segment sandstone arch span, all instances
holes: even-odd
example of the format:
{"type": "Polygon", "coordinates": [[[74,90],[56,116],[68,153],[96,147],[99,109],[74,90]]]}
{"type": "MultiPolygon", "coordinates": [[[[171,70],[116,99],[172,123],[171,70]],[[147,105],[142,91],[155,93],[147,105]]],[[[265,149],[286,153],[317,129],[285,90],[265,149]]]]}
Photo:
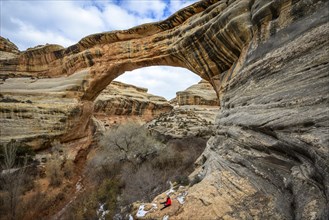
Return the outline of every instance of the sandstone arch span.
{"type": "Polygon", "coordinates": [[[222,14],[230,5],[223,1],[202,1],[182,10],[165,20],[157,23],[146,24],[123,31],[116,31],[91,35],[84,38],[76,44],[66,48],[55,45],[49,45],[39,48],[35,48],[21,53],[16,60],[2,68],[9,72],[13,71],[24,74],[28,72],[31,75],[42,77],[50,77],[69,76],[80,71],[87,71],[84,81],[78,90],[84,93],[79,95],[85,100],[92,100],[115,78],[127,71],[142,67],[161,65],[181,67],[189,69],[211,83],[215,89],[219,91],[219,81],[218,76],[229,69],[238,58],[242,50],[251,38],[250,1],[243,1],[238,4],[231,3],[232,9],[222,14]]]}
{"type": "Polygon", "coordinates": [[[209,140],[206,150],[197,162],[198,166],[194,174],[198,174],[203,180],[190,189],[185,205],[174,216],[181,219],[189,218],[282,219],[328,219],[329,183],[329,150],[328,146],[329,112],[329,74],[329,46],[328,1],[314,0],[260,0],[220,1],[210,0],[197,3],[178,12],[165,21],[136,27],[129,30],[92,35],[83,39],[77,44],[66,49],[52,45],[24,52],[8,52],[13,46],[8,43],[1,43],[3,50],[0,66],[1,74],[7,78],[1,86],[1,142],[11,138],[28,140],[31,146],[47,146],[47,141],[59,136],[63,142],[75,140],[83,141],[91,134],[89,120],[92,109],[92,101],[109,82],[124,71],[151,65],[167,65],[188,68],[211,83],[221,98],[221,108],[217,120],[216,135],[209,140]],[[35,79],[14,79],[10,77],[31,76],[35,79]]]}
{"type": "MultiPolygon", "coordinates": [[[[176,13],[164,21],[142,25],[126,30],[95,34],[85,37],[76,44],[66,48],[56,45],[48,45],[37,47],[18,53],[13,53],[1,61],[1,72],[7,77],[11,75],[17,76],[28,76],[34,78],[43,78],[27,85],[22,80],[23,85],[18,85],[16,80],[12,85],[9,79],[1,88],[2,92],[11,94],[14,88],[16,94],[34,94],[39,100],[46,92],[57,100],[61,98],[76,100],[69,105],[59,104],[58,108],[64,108],[66,110],[54,110],[63,114],[54,119],[44,120],[48,116],[42,117],[41,122],[38,116],[31,116],[36,120],[30,124],[35,125],[34,134],[21,121],[15,128],[23,131],[18,132],[13,129],[2,129],[6,140],[19,137],[23,135],[11,135],[17,133],[28,133],[28,137],[33,140],[33,136],[49,139],[49,131],[54,137],[59,135],[64,142],[87,136],[88,126],[93,104],[91,103],[103,89],[114,79],[126,71],[148,66],[161,65],[173,66],[186,68],[197,74],[202,78],[210,82],[218,95],[225,82],[225,75],[229,77],[228,70],[238,59],[241,52],[249,42],[252,36],[251,11],[251,1],[231,2],[214,0],[210,1],[200,1],[176,13]],[[64,127],[59,120],[66,123],[64,127]]],[[[10,48],[10,44],[3,43],[4,48],[10,48]]],[[[40,109],[35,113],[35,108],[31,114],[40,114],[40,109]]],[[[48,106],[46,110],[41,110],[47,112],[49,108],[57,108],[48,106]]],[[[42,143],[49,143],[45,139],[42,143]]]]}

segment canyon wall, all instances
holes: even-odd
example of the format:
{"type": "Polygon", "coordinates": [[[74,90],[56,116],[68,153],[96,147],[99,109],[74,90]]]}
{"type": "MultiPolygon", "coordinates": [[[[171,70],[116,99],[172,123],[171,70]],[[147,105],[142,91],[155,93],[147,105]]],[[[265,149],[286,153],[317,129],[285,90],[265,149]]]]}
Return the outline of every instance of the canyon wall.
{"type": "Polygon", "coordinates": [[[18,53],[0,52],[1,98],[1,141],[30,138],[30,142],[42,140],[46,142],[57,136],[64,142],[86,137],[89,133],[90,116],[93,109],[93,101],[110,82],[125,71],[147,66],[158,65],[180,66],[189,69],[211,83],[221,101],[214,135],[208,142],[207,148],[197,162],[198,166],[194,174],[203,180],[190,188],[184,204],[178,210],[169,208],[157,215],[170,214],[170,219],[202,218],[245,219],[328,219],[329,183],[329,101],[329,32],[328,1],[312,0],[259,0],[221,1],[212,0],[198,2],[176,13],[164,21],[139,26],[128,30],[103,33],[88,36],[69,48],[62,48],[57,45],[47,45],[18,53]]]}
{"type": "Polygon", "coordinates": [[[190,188],[186,201],[176,219],[193,218],[196,213],[204,218],[251,219],[328,219],[329,173],[329,77],[329,45],[328,4],[321,9],[321,1],[308,5],[303,0],[282,9],[277,18],[259,26],[255,32],[241,63],[237,63],[231,74],[234,75],[223,91],[221,102],[221,109],[216,122],[217,126],[216,135],[209,140],[207,148],[198,161],[199,170],[194,174],[204,178],[202,182],[190,188]],[[279,26],[282,16],[287,20],[294,21],[290,25],[279,26]],[[317,9],[314,14],[307,16],[308,12],[317,9]]]}

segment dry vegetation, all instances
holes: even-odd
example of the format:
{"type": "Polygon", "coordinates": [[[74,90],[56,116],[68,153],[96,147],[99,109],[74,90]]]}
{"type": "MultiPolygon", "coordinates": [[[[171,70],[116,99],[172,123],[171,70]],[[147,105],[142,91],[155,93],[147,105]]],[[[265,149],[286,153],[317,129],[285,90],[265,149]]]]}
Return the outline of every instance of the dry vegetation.
{"type": "Polygon", "coordinates": [[[65,219],[98,219],[102,214],[107,218],[111,218],[118,213],[124,214],[130,212],[130,204],[136,201],[151,201],[154,197],[168,188],[168,180],[185,185],[189,184],[188,174],[193,170],[193,163],[204,149],[206,141],[200,138],[173,139],[163,143],[151,136],[147,128],[134,123],[127,123],[112,128],[100,138],[97,152],[85,167],[83,173],[77,173],[76,166],[72,160],[67,159],[65,150],[58,140],[53,142],[46,162],[41,164],[33,160],[33,152],[27,147],[13,141],[6,145],[1,147],[1,156],[0,219],[41,219],[50,217],[63,208],[72,198],[72,202],[61,217],[65,219]],[[76,195],[76,183],[82,174],[85,188],[76,195]],[[101,206],[106,212],[98,212],[101,206]]]}
{"type": "MultiPolygon", "coordinates": [[[[14,141],[12,141],[1,147],[0,154],[1,173],[0,178],[0,219],[12,219],[10,220],[21,219],[27,220],[32,219],[40,219],[44,216],[47,216],[53,208],[54,204],[56,204],[64,198],[69,186],[69,181],[68,180],[73,174],[73,161],[67,160],[67,158],[59,155],[59,150],[53,150],[51,156],[46,164],[41,166],[39,162],[33,159],[34,153],[30,148],[14,141]],[[63,181],[67,183],[62,185],[63,181]]],[[[56,143],[57,147],[62,147],[57,144],[56,143]]]]}
{"type": "Polygon", "coordinates": [[[92,219],[97,218],[100,214],[96,211],[102,203],[107,211],[106,215],[109,219],[113,217],[115,213],[119,213],[123,214],[128,213],[132,202],[139,201],[149,202],[158,194],[169,188],[168,181],[176,181],[183,185],[189,184],[189,180],[187,176],[193,169],[193,164],[196,159],[201,153],[205,146],[206,141],[200,138],[191,138],[172,140],[166,143],[161,143],[152,137],[147,129],[137,124],[130,123],[111,128],[100,140],[100,148],[97,154],[88,164],[85,172],[87,177],[95,187],[84,193],[71,207],[67,220],[75,216],[75,219],[92,219]]]}

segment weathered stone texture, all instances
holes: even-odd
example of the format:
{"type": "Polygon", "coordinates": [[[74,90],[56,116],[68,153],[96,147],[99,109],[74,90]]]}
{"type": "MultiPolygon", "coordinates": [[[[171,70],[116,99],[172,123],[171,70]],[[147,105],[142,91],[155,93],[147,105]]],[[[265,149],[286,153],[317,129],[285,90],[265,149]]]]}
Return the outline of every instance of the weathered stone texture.
{"type": "Polygon", "coordinates": [[[153,118],[163,113],[171,111],[173,107],[169,103],[165,98],[147,93],[147,89],[138,87],[131,85],[113,81],[107,88],[103,90],[101,94],[95,99],[94,110],[95,114],[102,114],[107,117],[110,117],[115,115],[126,116],[131,116],[135,115],[140,117],[153,118]]]}
{"type": "Polygon", "coordinates": [[[187,90],[177,92],[175,100],[178,105],[202,105],[215,106],[219,106],[219,100],[214,89],[213,88],[210,83],[204,80],[202,80],[197,84],[193,85],[186,89],[187,90]]]}
{"type": "MultiPolygon", "coordinates": [[[[184,205],[177,212],[171,213],[170,219],[202,218],[231,219],[329,219],[329,181],[329,96],[329,30],[328,1],[312,0],[261,0],[219,1],[214,0],[199,2],[178,12],[166,20],[158,23],[142,25],[128,30],[96,34],[84,38],[77,44],[65,49],[50,46],[20,53],[16,58],[0,59],[1,75],[28,75],[36,77],[62,77],[61,81],[54,84],[43,83],[37,84],[34,97],[45,102],[49,101],[53,95],[74,100],[78,109],[75,115],[65,113],[69,126],[60,132],[63,140],[73,140],[83,135],[83,130],[87,128],[91,113],[91,103],[104,88],[115,78],[126,71],[146,66],[159,65],[178,66],[188,68],[212,84],[221,101],[217,122],[216,135],[209,140],[207,149],[197,162],[199,166],[196,171],[205,179],[190,189],[184,205]],[[81,77],[75,78],[81,71],[87,73],[81,77]]],[[[30,93],[24,91],[18,101],[1,101],[1,111],[6,113],[1,116],[1,132],[16,137],[21,135],[7,131],[8,127],[25,126],[24,131],[28,130],[29,125],[13,120],[8,123],[8,117],[19,117],[14,110],[30,103],[22,103],[30,93]],[[15,112],[10,116],[6,112],[15,112]]],[[[6,80],[1,85],[2,100],[10,100],[17,96],[16,90],[21,84],[10,84],[14,81],[6,80]]],[[[41,123],[35,133],[36,137],[45,133],[44,127],[56,125],[57,119],[45,124],[41,123]]],[[[158,211],[158,217],[163,218],[162,214],[158,211]]],[[[1,134],[1,138],[10,138],[1,134]]],[[[49,79],[53,83],[56,79],[49,79]]]]}
{"type": "Polygon", "coordinates": [[[68,77],[64,77],[47,79],[27,78],[11,78],[7,79],[1,84],[0,105],[0,139],[0,143],[6,143],[13,139],[19,142],[23,142],[35,149],[49,147],[51,142],[56,138],[61,137],[62,141],[67,141],[85,137],[89,132],[89,118],[93,111],[93,102],[87,101],[80,102],[77,97],[80,92],[76,91],[67,92],[66,89],[78,86],[86,74],[85,70],[68,77]]]}
{"type": "Polygon", "coordinates": [[[162,114],[158,117],[148,123],[147,124],[148,129],[156,136],[160,139],[164,140],[177,138],[192,137],[201,137],[207,140],[213,134],[215,129],[214,125],[216,116],[218,114],[219,106],[187,105],[183,106],[176,106],[172,111],[162,114]]]}
{"type": "MultiPolygon", "coordinates": [[[[5,52],[16,54],[20,53],[19,52],[18,48],[17,47],[17,46],[8,40],[0,36],[0,51],[5,52]]],[[[2,56],[1,58],[3,58],[2,56]]]]}

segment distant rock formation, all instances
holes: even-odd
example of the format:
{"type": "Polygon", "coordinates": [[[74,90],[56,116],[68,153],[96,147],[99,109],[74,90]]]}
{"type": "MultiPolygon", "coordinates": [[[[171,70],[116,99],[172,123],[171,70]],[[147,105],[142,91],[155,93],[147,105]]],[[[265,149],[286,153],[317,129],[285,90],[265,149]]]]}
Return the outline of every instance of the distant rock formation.
{"type": "Polygon", "coordinates": [[[214,89],[211,85],[210,83],[205,80],[201,80],[198,84],[193,85],[186,89],[187,90],[177,92],[176,95],[176,101],[178,105],[204,105],[215,106],[219,106],[219,100],[214,89]]]}
{"type": "Polygon", "coordinates": [[[156,136],[164,141],[175,138],[194,137],[200,137],[206,139],[210,138],[214,133],[214,127],[215,119],[218,113],[219,107],[217,106],[187,105],[182,106],[176,106],[172,111],[162,114],[158,117],[148,123],[147,124],[148,129],[156,136]]]}
{"type": "MultiPolygon", "coordinates": [[[[4,81],[0,85],[1,94],[0,107],[1,142],[16,139],[30,138],[31,143],[46,142],[57,136],[63,143],[90,137],[90,120],[93,110],[93,101],[110,82],[125,71],[147,66],[158,65],[180,66],[189,69],[211,83],[220,99],[220,109],[217,116],[215,134],[208,142],[206,150],[197,162],[198,166],[194,174],[203,180],[189,189],[183,206],[176,213],[171,213],[170,219],[329,219],[329,135],[329,73],[329,30],[328,1],[314,0],[228,0],[203,0],[179,11],[164,21],[143,25],[127,30],[96,34],[85,37],[79,43],[64,49],[51,45],[22,52],[17,55],[0,60],[0,71],[4,81]],[[7,79],[7,77],[29,76],[33,78],[7,79]]],[[[161,218],[168,211],[170,207],[161,213],[161,218]]]]}
{"type": "MultiPolygon", "coordinates": [[[[18,48],[15,44],[11,42],[7,39],[4,38],[0,36],[0,51],[5,52],[16,54],[20,53],[19,52],[18,48]]],[[[4,59],[4,53],[1,53],[1,57],[0,58],[3,59],[4,59]]]]}
{"type": "Polygon", "coordinates": [[[106,88],[102,92],[95,101],[94,108],[94,114],[97,118],[108,119],[114,116],[123,116],[127,118],[127,116],[138,116],[144,120],[148,121],[159,115],[163,113],[170,112],[173,108],[165,98],[147,93],[147,89],[115,81],[114,81],[106,88]]]}

